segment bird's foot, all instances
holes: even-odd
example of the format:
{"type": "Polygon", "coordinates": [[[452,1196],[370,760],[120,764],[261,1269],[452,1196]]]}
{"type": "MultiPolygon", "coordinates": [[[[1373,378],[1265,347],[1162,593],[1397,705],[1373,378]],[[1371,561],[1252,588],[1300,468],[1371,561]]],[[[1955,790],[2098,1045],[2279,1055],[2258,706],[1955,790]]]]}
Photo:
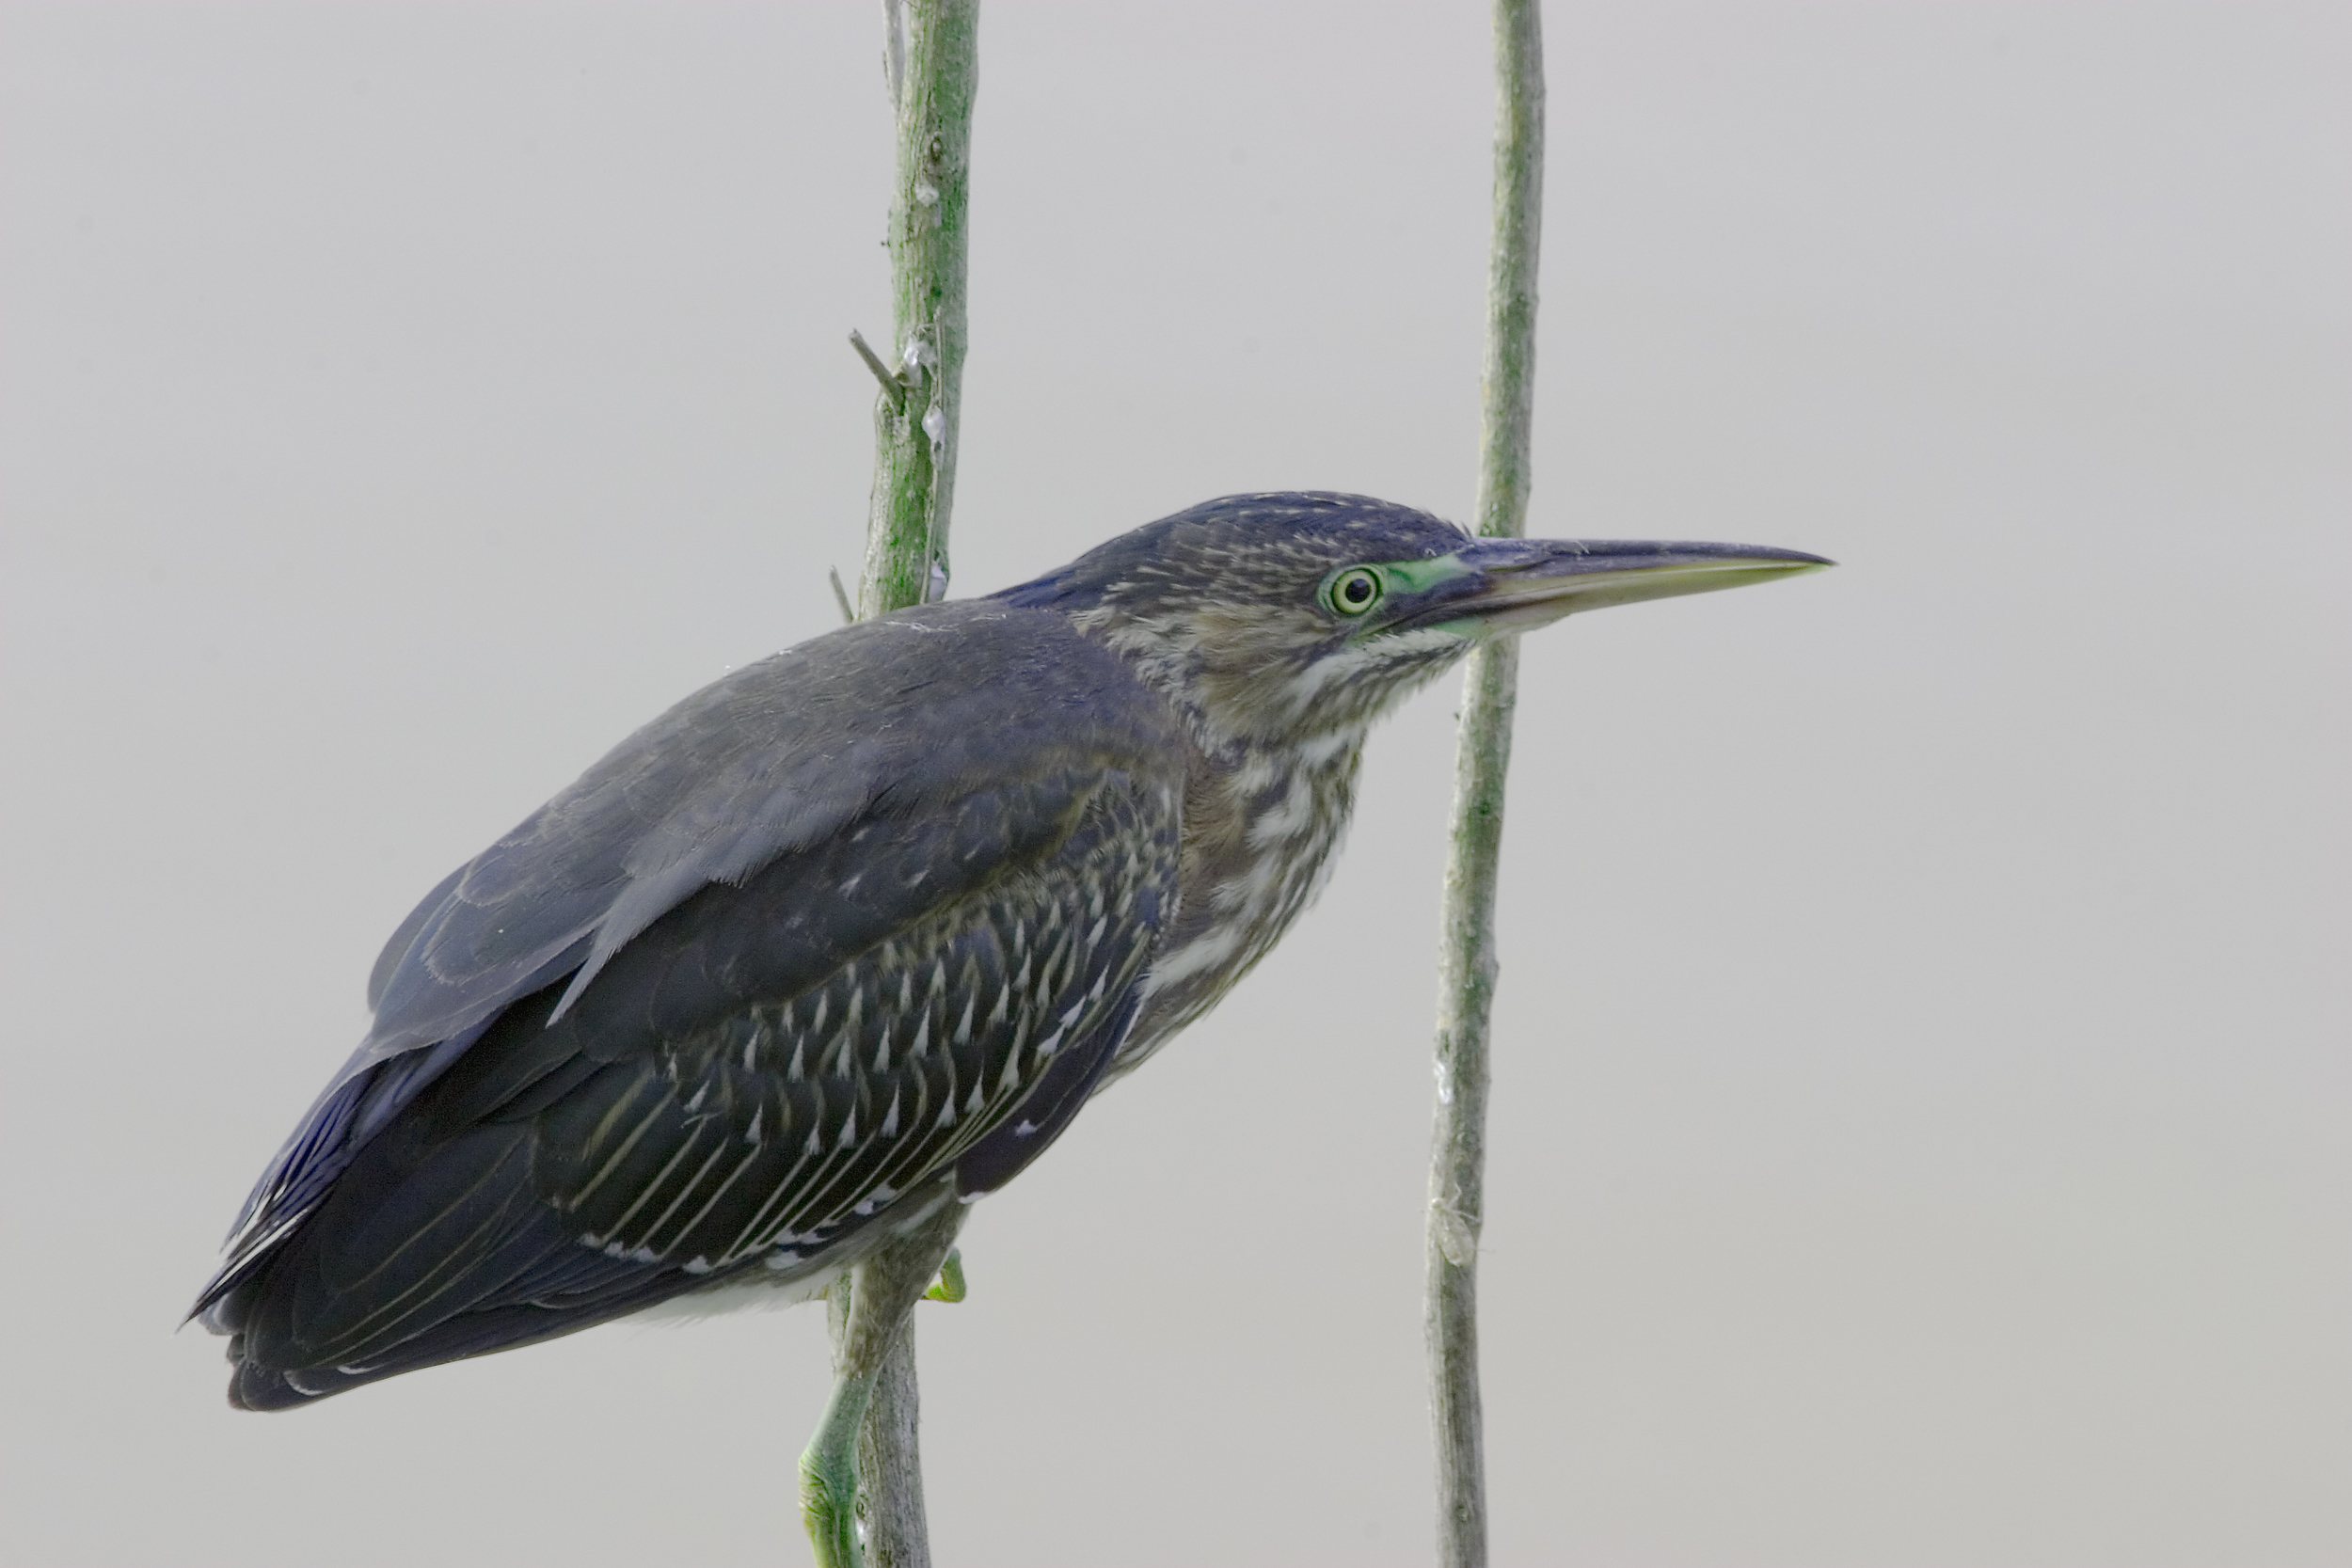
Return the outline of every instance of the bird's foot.
{"type": "Polygon", "coordinates": [[[951,1248],[942,1263],[937,1277],[925,1292],[923,1299],[957,1304],[966,1298],[967,1289],[959,1249],[951,1248]]]}

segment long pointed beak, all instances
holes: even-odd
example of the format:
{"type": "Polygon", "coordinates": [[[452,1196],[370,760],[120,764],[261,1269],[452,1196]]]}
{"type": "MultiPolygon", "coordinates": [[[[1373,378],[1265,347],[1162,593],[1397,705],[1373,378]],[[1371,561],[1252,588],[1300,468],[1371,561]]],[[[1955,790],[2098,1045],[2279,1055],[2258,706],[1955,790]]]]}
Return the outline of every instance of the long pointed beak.
{"type": "Polygon", "coordinates": [[[1836,563],[1817,555],[1765,546],[1692,542],[1562,541],[1482,538],[1452,558],[1463,571],[1429,586],[1421,603],[1408,610],[1399,625],[1438,626],[1486,637],[1521,632],[1586,610],[1737,587],[1826,568],[1836,563]]]}

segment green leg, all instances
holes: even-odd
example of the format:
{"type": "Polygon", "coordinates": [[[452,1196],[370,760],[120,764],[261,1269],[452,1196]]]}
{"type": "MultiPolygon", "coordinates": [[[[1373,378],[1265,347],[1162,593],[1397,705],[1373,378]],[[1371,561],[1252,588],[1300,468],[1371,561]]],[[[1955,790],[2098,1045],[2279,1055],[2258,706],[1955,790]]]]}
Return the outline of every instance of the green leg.
{"type": "Polygon", "coordinates": [[[885,1539],[894,1541],[910,1527],[920,1537],[920,1490],[912,1451],[883,1459],[884,1476],[860,1478],[858,1442],[885,1362],[916,1302],[940,1274],[965,1209],[952,1197],[910,1232],[889,1239],[828,1291],[836,1344],[834,1389],[816,1434],[800,1460],[803,1511],[818,1568],[864,1568],[865,1549],[860,1536],[861,1478],[882,1517],[885,1539]],[[898,1518],[911,1507],[915,1516],[910,1521],[898,1518]]]}
{"type": "MultiPolygon", "coordinates": [[[[817,1568],[862,1568],[863,1556],[856,1522],[856,1447],[880,1362],[860,1376],[845,1366],[840,1370],[819,1427],[800,1460],[801,1493],[804,1522],[812,1543],[817,1568]]],[[[834,1313],[844,1314],[841,1298],[852,1292],[851,1276],[844,1276],[832,1287],[834,1313]]]]}

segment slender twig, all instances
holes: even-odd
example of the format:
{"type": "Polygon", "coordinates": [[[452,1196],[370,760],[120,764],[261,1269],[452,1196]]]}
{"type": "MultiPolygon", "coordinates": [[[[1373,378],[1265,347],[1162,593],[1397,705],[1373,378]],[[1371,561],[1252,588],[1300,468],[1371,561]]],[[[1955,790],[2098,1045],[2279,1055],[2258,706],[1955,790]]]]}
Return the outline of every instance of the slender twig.
{"type": "MultiPolygon", "coordinates": [[[[1497,975],[1493,919],[1517,671],[1517,641],[1503,638],[1473,653],[1468,666],[1459,727],[1450,858],[1442,900],[1434,1127],[1426,1253],[1425,1328],[1432,1392],[1441,1568],[1483,1568],[1486,1560],[1486,1515],[1476,1335],[1476,1261],[1482,1224],[1490,1006],[1497,975]]],[[[1528,493],[1543,150],[1543,85],[1538,0],[1496,0],[1494,13],[1497,90],[1493,215],[1476,526],[1483,535],[1523,534],[1528,493]]]]}
{"type": "MultiPolygon", "coordinates": [[[[889,232],[899,370],[893,372],[854,331],[850,341],[881,385],[875,406],[876,463],[858,607],[866,617],[920,604],[944,594],[965,336],[965,247],[971,109],[977,83],[977,0],[885,0],[884,77],[896,114],[898,159],[889,232]]],[[[803,1511],[819,1568],[930,1568],[916,1431],[919,1412],[911,1310],[948,1258],[964,1208],[951,1199],[913,1231],[885,1242],[831,1287],[836,1382],[824,1421],[802,1462],[803,1511]]],[[[962,1276],[956,1271],[941,1299],[960,1299],[962,1276]]]]}

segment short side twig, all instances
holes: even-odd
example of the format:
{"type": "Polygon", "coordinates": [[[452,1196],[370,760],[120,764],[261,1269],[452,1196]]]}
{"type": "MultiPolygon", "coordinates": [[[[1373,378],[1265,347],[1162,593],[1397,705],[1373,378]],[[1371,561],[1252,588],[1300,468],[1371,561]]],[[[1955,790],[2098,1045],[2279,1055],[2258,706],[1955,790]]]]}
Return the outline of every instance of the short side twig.
{"type": "Polygon", "coordinates": [[[880,385],[883,398],[895,411],[902,411],[908,386],[881,360],[859,331],[852,329],[849,335],[850,342],[880,385]]]}

